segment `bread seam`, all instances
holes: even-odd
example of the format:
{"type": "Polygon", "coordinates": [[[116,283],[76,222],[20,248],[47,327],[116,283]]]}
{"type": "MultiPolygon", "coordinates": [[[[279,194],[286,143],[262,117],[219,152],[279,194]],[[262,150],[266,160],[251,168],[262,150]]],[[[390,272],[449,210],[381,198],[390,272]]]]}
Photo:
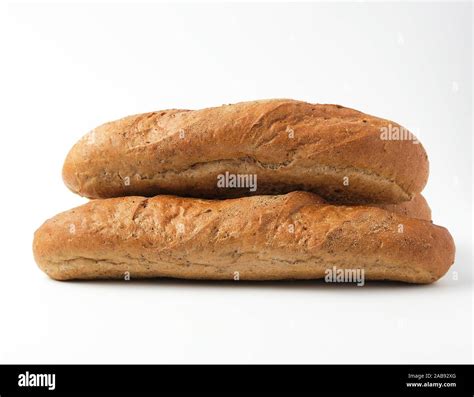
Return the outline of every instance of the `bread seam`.
{"type": "MultiPolygon", "coordinates": [[[[192,164],[185,168],[179,169],[169,169],[149,175],[136,172],[135,174],[123,176],[118,172],[107,173],[113,178],[116,177],[122,181],[128,176],[131,180],[136,179],[153,181],[165,178],[169,174],[181,174],[194,171],[201,171],[205,168],[217,164],[223,164],[227,163],[229,167],[235,165],[239,162],[244,162],[257,166],[266,170],[272,170],[284,168],[290,166],[294,160],[277,163],[265,163],[248,156],[236,159],[222,159],[204,162],[200,162],[192,164]]],[[[338,178],[340,173],[349,172],[357,173],[362,177],[367,177],[383,184],[388,184],[397,188],[405,197],[404,201],[408,201],[413,197],[410,193],[393,179],[386,178],[374,172],[355,167],[339,167],[324,165],[315,165],[308,167],[304,167],[296,166],[295,169],[300,169],[304,172],[313,171],[317,171],[317,175],[330,175],[338,178]]],[[[344,186],[341,180],[341,187],[345,187],[344,186]]],[[[258,190],[253,194],[259,194],[258,190]]],[[[294,190],[289,187],[289,191],[294,190]]]]}
{"type": "MultiPolygon", "coordinates": [[[[158,265],[167,266],[175,266],[182,269],[188,269],[192,267],[200,267],[211,268],[224,275],[211,278],[215,280],[232,280],[233,272],[239,272],[248,265],[230,262],[224,266],[206,263],[202,263],[194,262],[189,264],[185,262],[180,263],[176,262],[161,261],[153,262],[143,258],[128,257],[125,261],[117,261],[106,259],[97,259],[80,256],[75,257],[59,261],[49,261],[50,265],[57,267],[59,269],[66,267],[64,264],[73,265],[78,261],[84,261],[92,265],[123,266],[120,276],[104,275],[104,278],[113,279],[119,279],[125,276],[125,272],[130,272],[129,277],[138,279],[171,277],[182,279],[188,279],[190,278],[177,275],[169,276],[156,275],[162,273],[167,273],[164,270],[152,272],[152,275],[134,275],[132,268],[136,266],[144,266],[148,270],[158,265]]],[[[421,270],[408,265],[404,266],[385,264],[380,264],[378,260],[374,262],[370,261],[358,266],[349,266],[342,264],[338,261],[331,262],[324,259],[320,256],[311,256],[304,260],[298,260],[290,261],[279,258],[270,260],[262,258],[259,259],[259,266],[264,266],[268,264],[300,265],[310,260],[313,273],[320,273],[332,268],[334,266],[339,269],[363,269],[365,273],[380,271],[387,273],[394,270],[398,271],[405,271],[412,277],[419,275],[424,276],[429,275],[429,282],[437,279],[431,271],[427,270],[421,270]]],[[[240,277],[241,281],[276,280],[288,280],[288,277],[273,277],[270,275],[266,278],[259,277],[254,279],[251,277],[240,277]]],[[[294,277],[293,280],[304,279],[322,279],[325,275],[313,276],[294,277]]],[[[398,280],[393,276],[387,279],[394,281],[403,281],[411,283],[419,283],[419,281],[408,281],[406,276],[398,280]]],[[[386,280],[383,278],[370,278],[370,280],[386,280]]],[[[246,256],[252,252],[245,252],[246,256]]]]}

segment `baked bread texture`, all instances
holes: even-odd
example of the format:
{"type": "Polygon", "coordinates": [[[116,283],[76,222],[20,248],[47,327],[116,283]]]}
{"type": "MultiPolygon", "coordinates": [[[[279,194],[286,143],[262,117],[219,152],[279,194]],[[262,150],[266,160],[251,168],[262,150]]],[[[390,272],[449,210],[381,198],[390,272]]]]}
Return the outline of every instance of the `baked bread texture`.
{"type": "Polygon", "coordinates": [[[431,221],[431,209],[428,204],[425,198],[421,194],[417,194],[412,200],[404,202],[397,204],[366,204],[369,206],[375,206],[397,214],[405,216],[424,220],[431,221]]]}
{"type": "Polygon", "coordinates": [[[397,123],[337,105],[323,105],[285,99],[246,102],[199,110],[166,110],[131,116],[102,125],[83,137],[69,152],[63,167],[63,180],[72,191],[90,198],[105,198],[136,195],[147,196],[166,194],[204,198],[228,198],[254,195],[279,194],[299,190],[314,192],[328,200],[340,203],[398,203],[410,200],[425,187],[428,175],[428,160],[424,149],[415,137],[397,123]],[[257,177],[255,189],[244,183],[236,186],[219,186],[218,180],[226,175],[257,177]]]}
{"type": "Polygon", "coordinates": [[[311,279],[325,278],[326,270],[335,267],[342,269],[364,269],[366,280],[393,280],[411,283],[431,283],[442,277],[453,263],[455,248],[452,238],[447,230],[428,221],[408,217],[375,207],[330,205],[315,194],[303,192],[293,192],[285,195],[249,197],[225,200],[206,200],[170,196],[113,198],[93,201],[58,215],[47,221],[36,231],[33,246],[35,258],[40,268],[51,277],[58,280],[82,279],[167,277],[191,279],[230,280],[255,280],[311,279]]]}

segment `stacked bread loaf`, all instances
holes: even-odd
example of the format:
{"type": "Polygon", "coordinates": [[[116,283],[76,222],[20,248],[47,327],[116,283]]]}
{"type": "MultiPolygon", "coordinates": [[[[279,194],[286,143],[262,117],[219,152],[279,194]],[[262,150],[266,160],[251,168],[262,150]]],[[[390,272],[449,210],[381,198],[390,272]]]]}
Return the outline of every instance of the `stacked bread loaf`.
{"type": "Polygon", "coordinates": [[[73,279],[167,277],[202,279],[273,280],[323,278],[329,268],[364,269],[366,279],[393,280],[415,283],[430,283],[442,277],[453,263],[455,249],[452,237],[446,229],[431,223],[431,212],[421,192],[428,179],[428,158],[420,142],[398,124],[337,105],[318,105],[292,100],[267,100],[242,103],[201,110],[168,110],[137,115],[104,124],[84,136],[69,152],[63,168],[63,180],[72,191],[92,199],[89,203],[62,213],[45,222],[34,234],[34,255],[39,267],[55,280],[73,279]]]}

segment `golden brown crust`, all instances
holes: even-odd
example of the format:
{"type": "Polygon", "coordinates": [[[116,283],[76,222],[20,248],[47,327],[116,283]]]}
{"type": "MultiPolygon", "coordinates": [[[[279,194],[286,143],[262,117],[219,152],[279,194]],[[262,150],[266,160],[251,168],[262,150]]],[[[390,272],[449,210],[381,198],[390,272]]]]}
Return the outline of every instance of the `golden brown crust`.
{"type": "Polygon", "coordinates": [[[396,203],[409,200],[423,189],[428,176],[428,160],[422,145],[410,140],[383,140],[382,130],[389,128],[401,128],[398,124],[337,105],[322,105],[281,99],[247,102],[194,111],[180,110],[169,110],[136,115],[102,125],[87,135],[74,146],[68,155],[63,168],[63,180],[72,191],[91,198],[102,198],[132,195],[153,196],[157,194],[172,194],[197,197],[222,198],[281,193],[297,190],[312,191],[327,199],[348,203],[396,203]],[[217,176],[224,173],[257,175],[257,190],[253,193],[247,188],[217,188],[217,176]]]}
{"type": "Polygon", "coordinates": [[[448,231],[427,221],[402,216],[374,207],[329,205],[316,195],[303,192],[295,192],[279,196],[258,196],[218,201],[161,196],[151,198],[131,197],[97,200],[58,215],[44,223],[35,233],[34,246],[35,258],[41,269],[51,277],[60,280],[102,278],[123,278],[128,271],[131,278],[152,277],[167,277],[201,279],[233,279],[237,271],[241,280],[312,279],[324,277],[327,268],[363,268],[367,279],[385,279],[416,283],[429,283],[437,280],[445,274],[454,260],[454,243],[448,231]]]}
{"type": "Polygon", "coordinates": [[[405,216],[424,220],[431,221],[431,210],[426,200],[421,194],[417,194],[412,200],[396,204],[366,204],[372,206],[376,206],[385,210],[399,214],[405,216]]]}

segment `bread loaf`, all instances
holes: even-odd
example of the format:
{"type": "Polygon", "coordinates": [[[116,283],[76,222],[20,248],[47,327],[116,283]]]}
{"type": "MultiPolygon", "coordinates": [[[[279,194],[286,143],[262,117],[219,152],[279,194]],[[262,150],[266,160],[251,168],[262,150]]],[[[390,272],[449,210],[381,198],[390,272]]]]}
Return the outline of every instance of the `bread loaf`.
{"type": "Polygon", "coordinates": [[[428,175],[428,159],[422,146],[411,134],[396,123],[337,105],[323,105],[283,99],[247,102],[200,110],[167,110],[142,114],[107,123],[93,130],[77,143],[67,156],[63,169],[63,180],[72,191],[90,198],[107,198],[131,195],[152,196],[159,194],[169,194],[206,198],[223,198],[282,193],[298,190],[311,191],[331,201],[343,203],[397,203],[410,200],[424,188],[428,175]],[[256,185],[251,187],[248,178],[256,178],[256,185]],[[234,186],[226,176],[235,177],[237,182],[234,186]]]}
{"type": "Polygon", "coordinates": [[[340,269],[363,269],[367,280],[395,280],[413,283],[432,283],[445,274],[454,260],[454,243],[448,231],[427,221],[406,217],[375,207],[329,205],[316,195],[303,192],[293,192],[285,195],[273,196],[258,196],[225,200],[208,200],[184,198],[172,196],[130,197],[96,200],[58,215],[47,221],[36,231],[34,241],[34,256],[41,269],[51,277],[58,280],[81,279],[167,277],[193,279],[233,280],[237,277],[241,280],[313,279],[325,277],[326,270],[333,267],[340,269]]]}

